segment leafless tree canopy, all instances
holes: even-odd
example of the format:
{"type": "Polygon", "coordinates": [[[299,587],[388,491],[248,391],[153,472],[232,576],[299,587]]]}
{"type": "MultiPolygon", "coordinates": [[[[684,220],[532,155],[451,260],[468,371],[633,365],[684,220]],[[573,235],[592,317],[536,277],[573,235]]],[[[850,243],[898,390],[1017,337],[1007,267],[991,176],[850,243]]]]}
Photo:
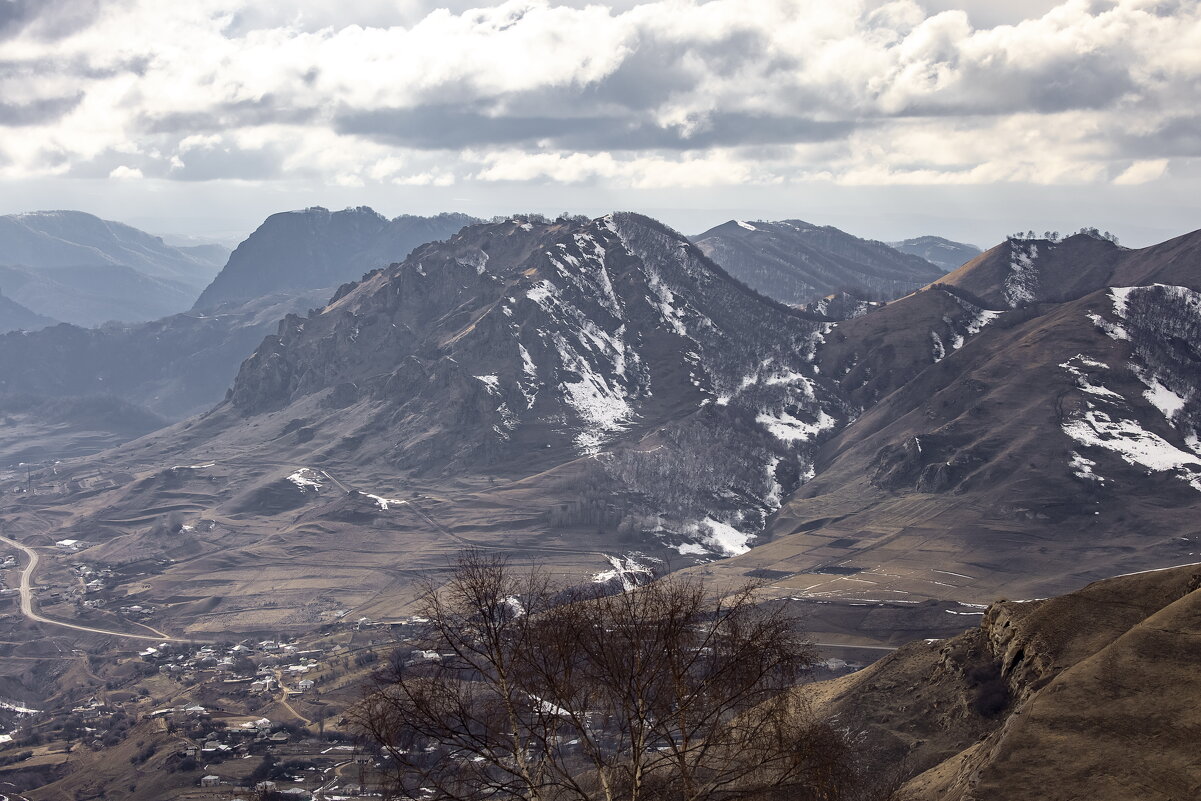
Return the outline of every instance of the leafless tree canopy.
{"type": "Polygon", "coordinates": [[[716,801],[720,799],[847,799],[861,790],[846,741],[830,727],[813,721],[785,693],[812,658],[792,619],[780,609],[767,610],[755,602],[750,585],[715,599],[697,579],[669,577],[614,595],[599,589],[563,589],[536,570],[518,573],[500,559],[468,551],[444,588],[427,587],[422,615],[429,620],[428,642],[410,654],[399,654],[361,703],[355,716],[365,736],[380,747],[396,793],[401,798],[552,801],[716,801]]]}

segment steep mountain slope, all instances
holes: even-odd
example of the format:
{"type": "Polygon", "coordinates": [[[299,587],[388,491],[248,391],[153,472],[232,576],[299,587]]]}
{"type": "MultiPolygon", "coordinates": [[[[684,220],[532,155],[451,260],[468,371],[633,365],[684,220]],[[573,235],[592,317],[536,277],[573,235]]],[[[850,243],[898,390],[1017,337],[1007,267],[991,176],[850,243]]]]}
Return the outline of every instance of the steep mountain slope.
{"type": "MultiPolygon", "coordinates": [[[[405,262],[342,290],[320,315],[288,318],[245,364],[232,390],[227,413],[255,417],[287,408],[281,422],[300,417],[320,435],[324,457],[341,462],[382,462],[409,473],[536,473],[584,456],[595,481],[627,495],[632,510],[655,515],[655,527],[665,538],[708,526],[708,537],[740,542],[761,526],[781,488],[808,468],[807,443],[837,426],[842,413],[837,399],[824,392],[809,363],[822,323],[769,301],[732,281],[674,232],[637,215],[616,215],[595,221],[544,224],[516,221],[470,228],[446,243],[422,246],[405,262]],[[663,518],[674,519],[676,531],[663,531],[663,518]],[[321,420],[344,420],[336,429],[321,420]],[[320,434],[339,430],[339,440],[320,434]]],[[[645,522],[631,513],[623,523],[636,529],[645,522]]]]}
{"type": "Polygon", "coordinates": [[[974,245],[957,242],[936,236],[923,236],[896,242],[888,242],[889,246],[900,252],[918,256],[948,272],[955,269],[979,255],[982,251],[974,245]]]}
{"type": "Polygon", "coordinates": [[[210,314],[184,313],[137,325],[112,325],[90,330],[64,324],[29,332],[13,332],[0,336],[0,392],[51,396],[113,395],[169,419],[178,419],[206,410],[221,400],[236,374],[238,365],[285,315],[321,305],[327,298],[323,291],[293,296],[272,296],[241,305],[228,304],[210,314]]]}
{"type": "Polygon", "coordinates": [[[194,310],[206,310],[227,302],[241,302],[283,291],[304,291],[336,287],[345,282],[356,280],[366,272],[402,260],[418,245],[448,237],[475,220],[462,214],[443,214],[433,217],[401,216],[390,220],[364,206],[333,212],[315,206],[308,209],[272,215],[231,254],[226,265],[195,302],[194,310]]]}
{"type": "Polygon", "coordinates": [[[885,600],[935,598],[984,603],[1001,593],[1042,596],[1107,575],[1183,561],[1194,547],[1192,521],[1201,509],[1201,451],[1197,444],[1201,360],[1201,232],[1159,247],[1130,252],[1089,236],[1070,238],[1029,259],[1025,274],[1037,276],[1040,289],[1076,298],[1061,303],[1022,303],[1022,308],[1006,310],[1005,280],[996,263],[1010,264],[1005,245],[988,253],[942,283],[837,326],[817,353],[821,374],[837,378],[862,415],[822,447],[814,480],[801,487],[772,521],[773,542],[713,570],[773,571],[781,588],[801,595],[885,600]],[[1118,274],[1149,281],[1168,275],[1189,285],[1101,289],[1118,274]],[[992,299],[993,310],[972,303],[977,294],[992,299]]]}
{"type": "Polygon", "coordinates": [[[152,319],[185,309],[216,272],[210,248],[197,251],[165,245],[161,239],[131,227],[76,211],[46,211],[0,216],[0,280],[8,296],[38,313],[86,326],[114,319],[133,321],[152,319]]]}
{"type": "Polygon", "coordinates": [[[893,299],[938,279],[946,271],[919,257],[899,252],[881,242],[860,239],[830,226],[818,227],[798,219],[779,222],[756,222],[730,221],[692,238],[702,251],[734,276],[758,291],[785,303],[802,305],[833,293],[848,289],[864,299],[893,299]]]}
{"type": "Polygon", "coordinates": [[[1088,799],[1106,800],[1192,798],[1201,790],[1201,767],[1195,757],[1195,733],[1201,725],[1196,704],[1201,688],[1195,665],[1201,657],[1201,567],[1194,565],[1101,581],[1064,596],[1041,601],[999,601],[983,612],[981,626],[949,640],[914,643],[860,672],[800,691],[818,714],[834,716],[851,731],[861,733],[864,750],[882,771],[901,765],[908,780],[898,796],[907,801],[1088,799]]]}
{"type": "Polygon", "coordinates": [[[747,550],[788,491],[810,472],[816,444],[846,422],[846,410],[834,387],[813,368],[814,349],[830,322],[766,299],[736,282],[677,233],[638,215],[618,214],[596,220],[547,223],[521,219],[467,228],[446,242],[424,245],[404,261],[342,288],[324,309],[285,319],[244,364],[225,402],[205,415],[136,440],[108,454],[34,476],[33,490],[11,509],[11,523],[34,538],[88,531],[90,560],[177,560],[141,585],[172,626],[209,631],[305,626],[337,608],[371,616],[397,614],[411,590],[411,571],[443,567],[448,553],[470,544],[543,560],[572,575],[620,580],[653,564],[702,561],[747,550]],[[158,535],[172,514],[192,528],[175,538],[158,535]]]}
{"type": "Polygon", "coordinates": [[[35,330],[55,324],[54,320],[34,312],[0,293],[0,333],[17,330],[35,330]]]}

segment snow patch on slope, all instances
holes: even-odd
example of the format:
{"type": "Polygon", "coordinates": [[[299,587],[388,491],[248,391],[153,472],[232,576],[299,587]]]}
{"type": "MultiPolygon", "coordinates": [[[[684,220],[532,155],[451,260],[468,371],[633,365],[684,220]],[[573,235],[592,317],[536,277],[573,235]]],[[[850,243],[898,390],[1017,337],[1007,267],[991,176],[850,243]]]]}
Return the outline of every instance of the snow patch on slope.
{"type": "Polygon", "coordinates": [[[320,474],[316,471],[306,468],[301,468],[287,477],[286,479],[305,491],[319,491],[323,485],[317,478],[320,474]]]}
{"type": "Polygon", "coordinates": [[[1022,304],[1033,302],[1036,298],[1039,277],[1035,261],[1038,255],[1038,246],[1034,243],[1022,243],[1012,242],[1011,249],[1009,271],[1004,280],[1002,294],[1009,306],[1013,309],[1022,304]]]}

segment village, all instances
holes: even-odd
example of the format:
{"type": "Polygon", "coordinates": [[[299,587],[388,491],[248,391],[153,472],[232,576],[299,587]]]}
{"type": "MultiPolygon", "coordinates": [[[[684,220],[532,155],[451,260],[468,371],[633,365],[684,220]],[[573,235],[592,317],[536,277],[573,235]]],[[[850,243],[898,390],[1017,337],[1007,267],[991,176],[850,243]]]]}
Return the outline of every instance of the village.
{"type": "Polygon", "coordinates": [[[346,713],[358,698],[373,668],[383,659],[409,658],[419,620],[378,623],[365,618],[331,624],[309,637],[261,639],[205,644],[164,640],[109,656],[93,654],[83,659],[96,681],[80,686],[46,709],[34,709],[30,702],[0,701],[0,783],[15,788],[27,786],[22,777],[53,777],[64,765],[93,759],[98,766],[120,754],[155,791],[153,797],[198,801],[205,799],[337,799],[377,795],[379,754],[356,743],[346,713]]]}

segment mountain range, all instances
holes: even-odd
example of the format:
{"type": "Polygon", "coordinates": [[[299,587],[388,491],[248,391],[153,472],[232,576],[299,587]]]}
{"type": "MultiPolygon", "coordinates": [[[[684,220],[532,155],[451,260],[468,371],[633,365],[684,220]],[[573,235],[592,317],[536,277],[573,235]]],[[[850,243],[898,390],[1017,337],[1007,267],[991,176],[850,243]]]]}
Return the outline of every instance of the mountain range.
{"type": "MultiPolygon", "coordinates": [[[[0,216],[0,292],[38,315],[89,327],[113,320],[133,322],[149,320],[185,310],[219,270],[227,252],[217,246],[171,247],[157,237],[131,227],[77,211],[43,211],[0,216]]],[[[13,328],[34,327],[15,324],[13,328]]]]}
{"type": "Polygon", "coordinates": [[[686,238],[642,215],[615,214],[594,220],[517,218],[468,227],[338,290],[324,307],[285,317],[242,365],[225,400],[209,412],[105,453],[103,470],[87,459],[42,477],[45,489],[25,498],[16,517],[48,537],[87,531],[103,561],[189,557],[148,584],[165,598],[202,573],[221,603],[201,620],[182,599],[167,614],[179,627],[259,626],[263,619],[242,613],[262,597],[236,577],[247,564],[269,575],[309,574],[304,592],[273,589],[273,625],[308,619],[333,604],[369,615],[394,607],[408,585],[394,571],[438,566],[448,551],[471,545],[539,555],[561,568],[626,581],[663,563],[727,579],[768,578],[775,592],[812,603],[830,633],[872,628],[856,609],[894,621],[871,636],[885,641],[912,635],[930,602],[985,603],[1002,594],[1047,595],[1118,572],[1184,561],[1196,543],[1180,534],[1197,505],[1201,463],[1196,443],[1198,233],[1137,251],[1086,233],[1061,240],[1008,240],[931,285],[884,305],[831,298],[803,310],[766,298],[732,277],[686,238]],[[177,541],[150,536],[162,508],[212,525],[177,541]],[[332,574],[318,568],[334,539],[344,559],[332,574]]]}
{"type": "Polygon", "coordinates": [[[803,305],[845,290],[865,300],[891,300],[936,280],[951,268],[938,266],[921,257],[897,250],[881,242],[861,239],[830,226],[818,226],[799,220],[773,222],[732,220],[692,238],[702,252],[736,278],[763,294],[789,304],[803,305]]]}

